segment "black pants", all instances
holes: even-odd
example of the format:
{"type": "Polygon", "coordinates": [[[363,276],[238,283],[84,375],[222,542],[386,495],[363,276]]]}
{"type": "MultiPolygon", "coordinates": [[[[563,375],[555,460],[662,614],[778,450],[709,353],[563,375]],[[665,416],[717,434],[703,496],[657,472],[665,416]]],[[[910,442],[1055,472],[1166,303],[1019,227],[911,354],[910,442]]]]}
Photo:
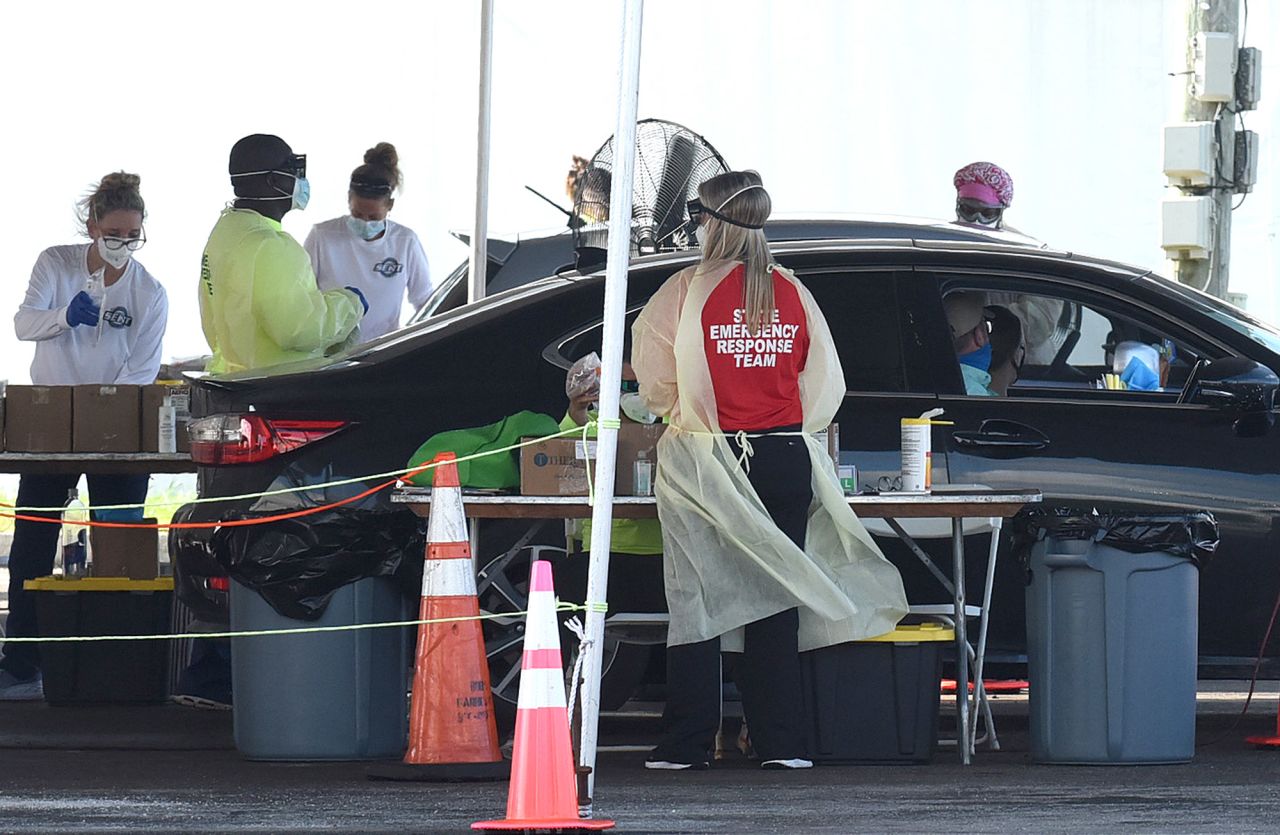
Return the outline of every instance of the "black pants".
{"type": "MultiPolygon", "coordinates": [[[[798,646],[798,610],[793,608],[746,625],[744,654],[735,666],[735,677],[742,695],[744,716],[748,717],[753,746],[762,760],[805,757],[804,715],[798,646]]],[[[676,762],[709,761],[720,721],[721,686],[720,641],[716,638],[704,642],[667,647],[668,701],[663,715],[664,735],[651,758],[676,762]]],[[[748,478],[776,525],[793,542],[803,548],[812,496],[810,457],[803,438],[792,435],[751,438],[753,450],[748,478]]],[[[799,431],[799,427],[781,427],[771,431],[799,431]]],[[[731,437],[730,448],[737,455],[740,450],[731,437]]]]}
{"type": "MultiPolygon", "coordinates": [[[[9,561],[9,613],[5,634],[14,637],[33,637],[38,636],[34,598],[23,590],[23,581],[49,575],[52,571],[60,535],[60,526],[56,524],[16,519],[9,561]]],[[[56,507],[65,504],[69,491],[79,482],[80,474],[57,474],[53,475],[24,475],[20,479],[16,504],[20,507],[56,507]]],[[[137,504],[145,500],[149,479],[148,475],[91,475],[87,477],[91,505],[137,504]]],[[[27,643],[5,643],[0,667],[20,679],[30,678],[39,671],[38,645],[27,643]]],[[[57,519],[60,514],[48,512],[23,514],[57,519]]]]}

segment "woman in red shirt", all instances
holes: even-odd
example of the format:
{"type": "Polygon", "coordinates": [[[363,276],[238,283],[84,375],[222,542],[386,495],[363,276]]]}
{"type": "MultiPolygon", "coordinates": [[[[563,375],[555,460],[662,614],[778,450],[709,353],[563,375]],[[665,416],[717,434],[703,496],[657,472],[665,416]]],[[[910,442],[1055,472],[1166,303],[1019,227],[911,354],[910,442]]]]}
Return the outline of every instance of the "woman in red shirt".
{"type": "Polygon", "coordinates": [[[758,173],[729,172],[704,182],[689,213],[698,215],[702,262],[675,275],[654,295],[634,326],[633,365],[649,410],[670,420],[659,446],[656,492],[664,542],[664,577],[671,618],[668,640],[668,695],[663,738],[645,765],[652,769],[706,768],[720,719],[720,651],[743,651],[736,670],[754,746],[766,768],[808,768],[799,651],[890,631],[907,609],[900,579],[848,508],[829,456],[811,435],[829,424],[845,393],[843,374],[827,324],[809,292],[790,272],[774,264],[762,229],[772,206],[758,173]]]}

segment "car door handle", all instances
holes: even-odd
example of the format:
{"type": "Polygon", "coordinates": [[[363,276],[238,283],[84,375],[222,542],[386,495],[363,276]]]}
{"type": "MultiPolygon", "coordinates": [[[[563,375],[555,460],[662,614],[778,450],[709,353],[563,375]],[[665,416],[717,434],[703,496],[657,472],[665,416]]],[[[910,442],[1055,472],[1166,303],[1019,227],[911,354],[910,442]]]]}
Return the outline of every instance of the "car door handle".
{"type": "Polygon", "coordinates": [[[992,456],[1024,454],[1044,450],[1050,446],[1050,439],[1041,432],[1029,426],[1008,420],[990,419],[982,422],[977,430],[958,430],[950,433],[955,446],[959,450],[992,456]]]}

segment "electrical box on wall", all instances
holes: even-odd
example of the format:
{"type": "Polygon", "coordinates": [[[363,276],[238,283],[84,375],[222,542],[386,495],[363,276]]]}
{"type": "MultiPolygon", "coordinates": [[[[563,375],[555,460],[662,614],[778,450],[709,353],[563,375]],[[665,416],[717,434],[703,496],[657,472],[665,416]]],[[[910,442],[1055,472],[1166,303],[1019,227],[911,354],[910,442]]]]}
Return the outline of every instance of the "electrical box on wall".
{"type": "Polygon", "coordinates": [[[1162,246],[1168,258],[1175,260],[1207,259],[1212,249],[1212,223],[1213,199],[1209,196],[1194,197],[1171,197],[1164,200],[1162,206],[1162,246]]]}
{"type": "Polygon", "coordinates": [[[1234,86],[1236,69],[1237,49],[1235,36],[1229,33],[1197,32],[1193,39],[1193,67],[1192,96],[1200,102],[1231,102],[1234,98],[1234,86]]]}
{"type": "Polygon", "coordinates": [[[1238,109],[1244,111],[1256,109],[1257,104],[1261,97],[1261,50],[1255,47],[1246,47],[1239,50],[1237,65],[1235,94],[1238,109]]]}
{"type": "Polygon", "coordinates": [[[1234,191],[1241,194],[1250,192],[1256,183],[1257,175],[1259,148],[1259,135],[1253,131],[1246,130],[1235,133],[1234,172],[1234,191]]]}
{"type": "Polygon", "coordinates": [[[1213,122],[1191,122],[1168,125],[1164,128],[1164,153],[1163,170],[1171,186],[1204,186],[1212,183],[1214,174],[1215,139],[1213,122]]]}

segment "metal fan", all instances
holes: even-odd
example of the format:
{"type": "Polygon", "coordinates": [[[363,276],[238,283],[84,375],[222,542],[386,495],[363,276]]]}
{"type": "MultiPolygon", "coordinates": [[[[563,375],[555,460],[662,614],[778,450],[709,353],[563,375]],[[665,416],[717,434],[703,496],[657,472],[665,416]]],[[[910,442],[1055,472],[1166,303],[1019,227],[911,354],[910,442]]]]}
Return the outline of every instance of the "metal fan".
{"type": "MultiPolygon", "coordinates": [[[[644,254],[689,248],[693,242],[688,226],[687,201],[696,198],[699,184],[729,169],[718,151],[703,137],[678,124],[658,119],[648,119],[637,122],[630,240],[632,254],[644,254]]],[[[579,269],[597,266],[605,260],[609,222],[609,205],[616,151],[612,136],[594,155],[576,182],[571,223],[579,269]]]]}

